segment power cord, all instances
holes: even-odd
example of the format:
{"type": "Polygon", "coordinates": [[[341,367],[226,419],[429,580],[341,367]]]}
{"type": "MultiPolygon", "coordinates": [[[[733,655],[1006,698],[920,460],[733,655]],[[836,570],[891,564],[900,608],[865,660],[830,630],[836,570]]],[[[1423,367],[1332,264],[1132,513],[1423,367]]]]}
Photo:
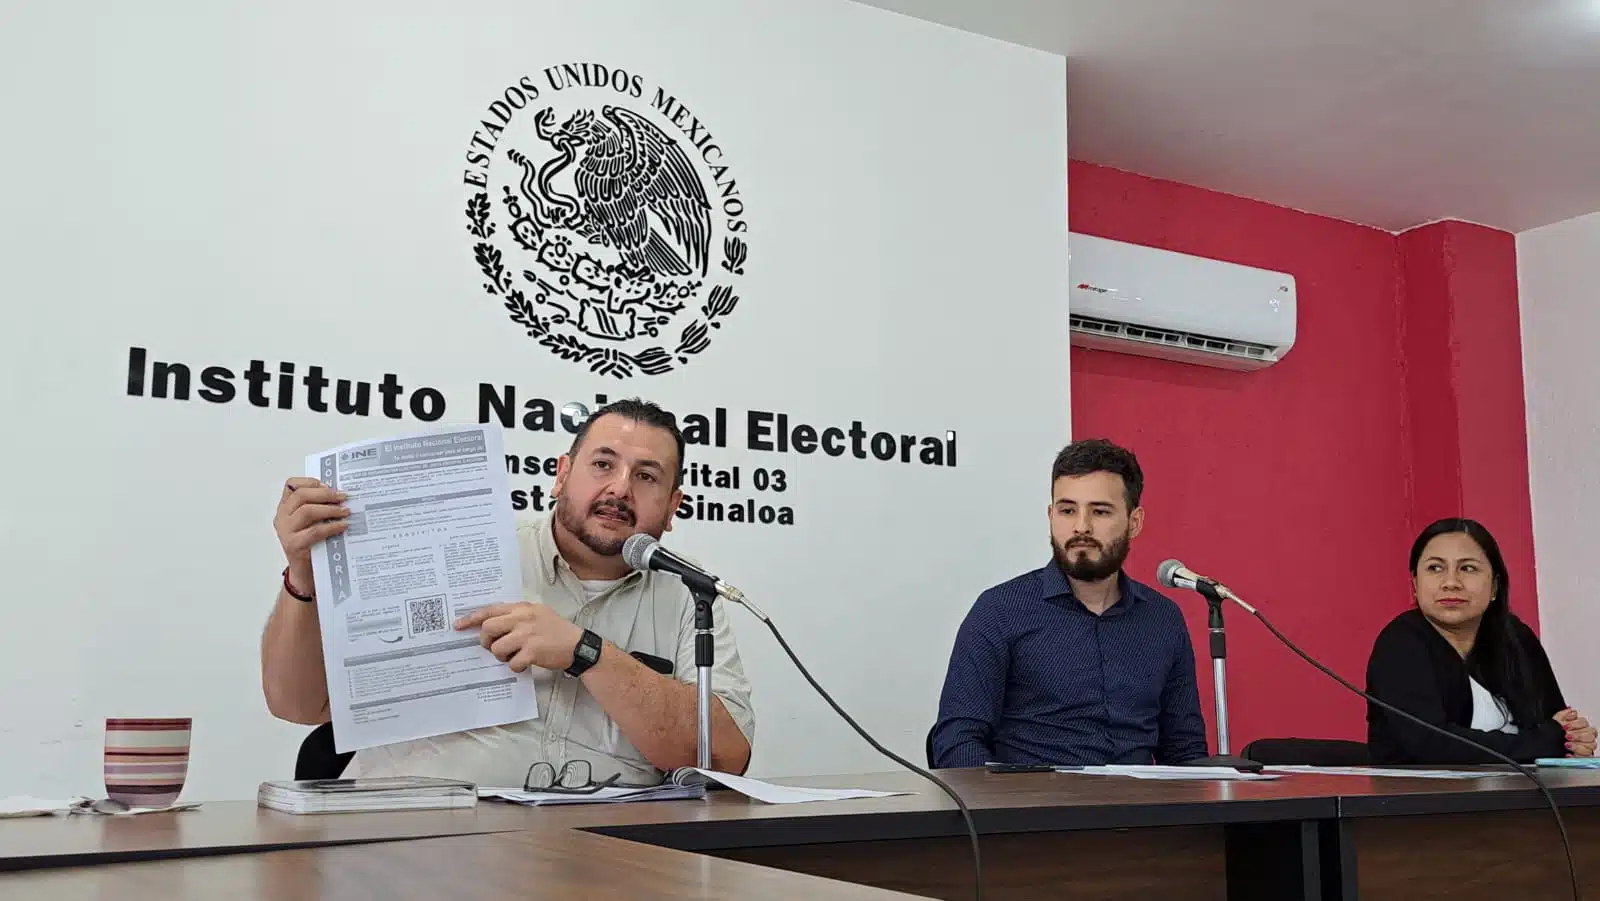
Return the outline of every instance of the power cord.
{"type": "MultiPolygon", "coordinates": [[[[1535,770],[1524,767],[1511,758],[1487,746],[1434,725],[1365,692],[1308,654],[1285,635],[1261,612],[1229,592],[1226,596],[1237,603],[1264,626],[1272,635],[1298,656],[1345,688],[1380,708],[1432,731],[1479,750],[1508,765],[1531,781],[1543,795],[1556,821],[1567,861],[1573,901],[1581,901],[1581,893],[1569,836],[1557,802],[1535,770]]],[[[974,866],[974,899],[981,901],[983,886],[981,856],[978,835],[970,810],[959,794],[944,781],[926,770],[913,764],[882,745],[861,727],[816,680],[800,660],[771,619],[742,598],[741,603],[764,623],[806,681],[852,729],[879,753],[937,786],[955,802],[959,809],[970,839],[974,866]]]]}
{"type": "Polygon", "coordinates": [[[1575,863],[1568,834],[1557,803],[1544,782],[1535,771],[1524,767],[1511,758],[1489,747],[1425,721],[1407,712],[1376,698],[1352,684],[1302,650],[1256,609],[1230,594],[1225,595],[1233,600],[1260,622],[1274,636],[1297,655],[1344,687],[1379,707],[1425,728],[1468,745],[1510,765],[1514,770],[1528,777],[1542,793],[1555,817],[1568,863],[1573,901],[1581,901],[1580,890],[1575,863]]]}
{"type": "Polygon", "coordinates": [[[982,901],[983,893],[982,869],[978,835],[970,810],[962,798],[947,783],[930,772],[913,764],[886,748],[870,735],[848,714],[839,705],[808,671],[783,637],[774,623],[766,616],[753,608],[746,601],[745,606],[765,624],[799,671],[812,687],[848,725],[879,753],[936,785],[957,804],[970,838],[974,870],[974,899],[982,901]]]}
{"type": "MultiPolygon", "coordinates": [[[[707,603],[714,595],[740,605],[766,625],[795,666],[810,685],[848,725],[879,753],[936,785],[956,803],[970,838],[974,865],[974,899],[982,901],[983,883],[978,834],[969,808],[957,792],[941,779],[890,751],[864,730],[822,687],[799,659],[772,620],[736,588],[671,554],[662,552],[653,536],[642,532],[629,537],[623,548],[623,555],[632,569],[643,571],[654,569],[673,573],[686,580],[699,603],[699,592],[705,591],[707,603]]],[[[697,635],[697,660],[700,640],[710,640],[708,635],[697,635]]]]}

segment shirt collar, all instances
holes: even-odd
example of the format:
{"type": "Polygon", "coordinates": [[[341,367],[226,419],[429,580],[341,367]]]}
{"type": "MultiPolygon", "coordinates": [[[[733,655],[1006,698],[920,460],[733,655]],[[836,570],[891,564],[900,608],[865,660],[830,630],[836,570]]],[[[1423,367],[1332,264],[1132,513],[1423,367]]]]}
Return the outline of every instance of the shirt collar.
{"type": "MultiPolygon", "coordinates": [[[[1070,582],[1053,559],[1042,568],[1044,595],[1046,599],[1072,600],[1075,606],[1088,612],[1074,595],[1070,582]]],[[[1118,601],[1106,610],[1103,615],[1121,614],[1143,599],[1138,584],[1128,577],[1124,571],[1119,571],[1116,577],[1118,581],[1118,601]]]]}

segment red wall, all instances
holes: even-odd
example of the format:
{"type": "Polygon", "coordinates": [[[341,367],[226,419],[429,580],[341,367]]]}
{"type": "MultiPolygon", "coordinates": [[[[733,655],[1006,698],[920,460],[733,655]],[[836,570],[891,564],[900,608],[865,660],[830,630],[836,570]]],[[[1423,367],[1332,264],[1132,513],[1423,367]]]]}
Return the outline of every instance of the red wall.
{"type": "Polygon", "coordinates": [[[1481,520],[1496,537],[1510,569],[1512,610],[1538,631],[1525,409],[1514,235],[1463,222],[1439,222],[1400,235],[1399,244],[1405,272],[1405,340],[1411,389],[1408,395],[1416,489],[1415,510],[1419,526],[1444,516],[1465,515],[1481,520]]]}
{"type": "MultiPolygon", "coordinates": [[[[1170,556],[1226,582],[1308,652],[1360,686],[1372,640],[1383,625],[1410,603],[1406,556],[1417,529],[1465,499],[1492,494],[1497,514],[1519,503],[1527,520],[1525,439],[1520,411],[1509,425],[1507,401],[1492,424],[1499,442],[1478,441],[1464,454],[1462,434],[1473,378],[1460,376],[1462,335],[1475,359],[1495,361],[1494,378],[1506,377],[1504,343],[1515,343],[1515,256],[1479,262],[1495,275],[1474,279],[1491,314],[1479,325],[1459,325],[1442,340],[1419,338],[1445,317],[1472,317],[1474,301],[1452,292],[1450,272],[1430,269],[1453,235],[1400,237],[1379,230],[1075,161],[1069,175],[1069,227],[1073,231],[1287,272],[1298,280],[1298,342],[1282,362],[1261,372],[1240,373],[1072,348],[1073,436],[1106,436],[1136,451],[1146,474],[1146,530],[1135,542],[1128,572],[1153,584],[1155,565],[1170,556]],[[1520,467],[1521,488],[1463,487],[1498,459],[1520,467]],[[1408,338],[1408,276],[1418,279],[1424,314],[1408,338]],[[1507,290],[1512,316],[1510,336],[1504,334],[1507,290]],[[1444,464],[1414,467],[1413,459],[1442,460],[1444,464]]],[[[1233,751],[1264,735],[1365,738],[1364,704],[1278,644],[1259,624],[1230,607],[1228,664],[1233,751]]],[[[1196,647],[1202,698],[1210,723],[1212,698],[1203,600],[1186,593],[1173,596],[1185,606],[1196,647]]],[[[1533,624],[1531,524],[1517,610],[1533,624]]],[[[1501,385],[1521,410],[1520,356],[1515,382],[1501,385]]]]}

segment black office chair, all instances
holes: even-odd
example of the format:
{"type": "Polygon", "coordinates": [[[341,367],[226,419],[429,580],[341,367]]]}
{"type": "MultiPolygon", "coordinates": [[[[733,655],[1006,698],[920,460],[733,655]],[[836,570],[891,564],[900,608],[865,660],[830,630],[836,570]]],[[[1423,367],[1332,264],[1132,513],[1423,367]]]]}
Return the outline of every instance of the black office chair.
{"type": "Polygon", "coordinates": [[[330,779],[340,778],[355,752],[336,753],[332,722],[327,722],[316,727],[302,740],[295,766],[295,780],[330,779]]]}
{"type": "Polygon", "coordinates": [[[925,738],[925,755],[927,768],[931,770],[935,768],[933,747],[932,744],[933,730],[931,727],[925,738]]]}
{"type": "Polygon", "coordinates": [[[1243,749],[1242,757],[1267,765],[1301,765],[1335,767],[1364,766],[1371,765],[1368,747],[1362,742],[1343,740],[1291,738],[1265,738],[1251,742],[1243,749]]]}

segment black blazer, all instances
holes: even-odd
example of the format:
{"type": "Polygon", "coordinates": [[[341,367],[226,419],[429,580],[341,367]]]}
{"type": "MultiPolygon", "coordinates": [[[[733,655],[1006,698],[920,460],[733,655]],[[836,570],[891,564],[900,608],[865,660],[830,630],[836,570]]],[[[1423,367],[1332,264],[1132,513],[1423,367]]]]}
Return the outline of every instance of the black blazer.
{"type": "MultiPolygon", "coordinates": [[[[1518,723],[1519,735],[1470,729],[1473,707],[1466,662],[1415,607],[1392,620],[1377,637],[1367,667],[1367,693],[1425,721],[1499,751],[1522,764],[1538,758],[1566,756],[1565,730],[1551,718],[1566,706],[1547,657],[1535,633],[1512,614],[1512,631],[1521,648],[1540,699],[1541,722],[1533,725],[1518,723]]],[[[1368,747],[1374,765],[1428,765],[1498,763],[1494,757],[1389,713],[1368,702],[1368,747]]]]}

